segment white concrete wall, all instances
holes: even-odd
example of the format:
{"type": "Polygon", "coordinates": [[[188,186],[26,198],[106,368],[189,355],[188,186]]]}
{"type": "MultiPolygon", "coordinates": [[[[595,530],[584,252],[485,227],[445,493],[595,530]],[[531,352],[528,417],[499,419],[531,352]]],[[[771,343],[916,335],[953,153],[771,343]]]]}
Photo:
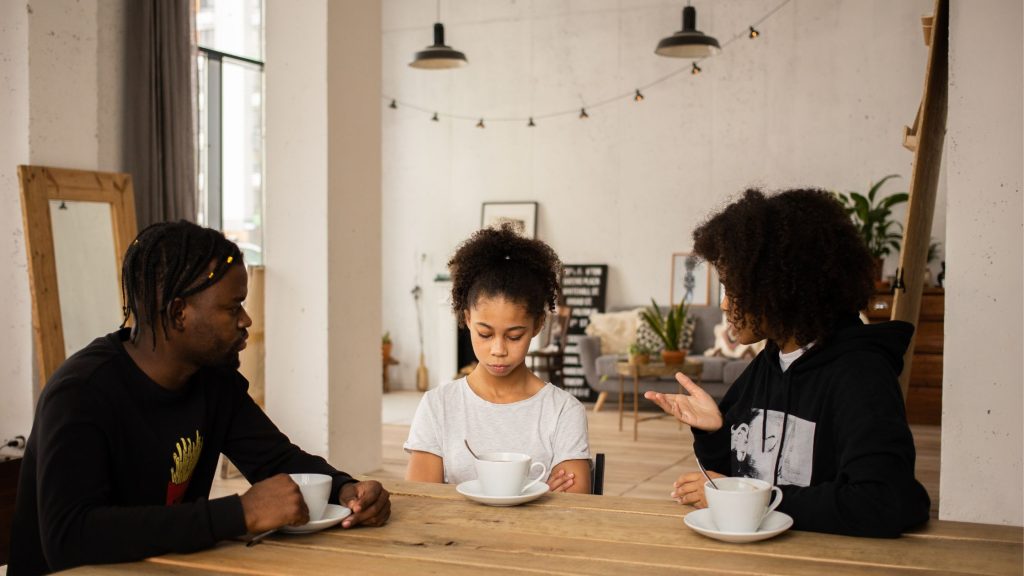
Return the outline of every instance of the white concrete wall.
{"type": "Polygon", "coordinates": [[[268,1],[266,12],[267,174],[265,250],[266,258],[266,368],[268,413],[296,443],[354,474],[380,468],[380,237],[380,6],[374,1],[331,3],[321,0],[299,2],[268,1]]]}
{"type": "Polygon", "coordinates": [[[0,218],[0,300],[5,303],[0,332],[0,438],[29,433],[32,417],[34,391],[31,310],[16,165],[33,164],[85,169],[119,170],[121,153],[120,118],[121,85],[119,80],[123,59],[123,44],[116,39],[123,35],[123,0],[82,0],[78,2],[0,2],[0,125],[4,126],[0,140],[0,205],[6,206],[0,218]]]}
{"type": "MultiPolygon", "coordinates": [[[[703,74],[691,76],[688,62],[653,55],[657,40],[679,29],[682,2],[671,0],[595,0],[584,3],[489,0],[444,3],[441,10],[449,44],[466,53],[471,65],[454,71],[423,71],[406,67],[414,52],[430,43],[435,5],[417,0],[384,1],[383,92],[425,110],[383,108],[384,202],[383,242],[384,328],[391,331],[400,365],[391,369],[397,385],[412,388],[419,354],[412,290],[418,255],[427,254],[425,273],[426,353],[432,376],[438,377],[436,326],[451,319],[435,302],[444,296],[430,280],[442,270],[457,244],[479,226],[482,201],[539,201],[538,233],[569,263],[607,263],[610,267],[609,306],[669,300],[671,253],[691,250],[691,229],[746,186],[780,188],[800,186],[866,191],[872,181],[892,172],[903,176],[882,190],[894,192],[907,189],[913,155],[901,146],[901,128],[913,121],[920,100],[927,53],[920,29],[920,16],[931,11],[934,1],[836,0],[790,3],[761,25],[759,40],[742,38],[702,64],[703,74]],[[645,91],[646,100],[638,105],[627,97],[595,109],[592,104],[651,82],[682,68],[685,72],[645,91]],[[503,123],[496,120],[565,110],[573,112],[526,129],[525,122],[503,123]],[[429,121],[431,110],[489,119],[485,130],[476,129],[474,120],[429,121]],[[576,110],[587,104],[590,120],[578,120],[576,110]]],[[[698,27],[725,42],[777,4],[753,0],[698,2],[698,27]]],[[[945,187],[940,186],[933,236],[945,239],[945,187]]]]}
{"type": "Polygon", "coordinates": [[[31,426],[33,407],[33,371],[31,325],[31,306],[17,171],[16,166],[28,161],[29,123],[29,53],[28,49],[29,17],[24,2],[1,2],[0,7],[0,127],[0,196],[0,278],[0,301],[5,303],[0,319],[0,424],[0,440],[20,434],[27,437],[31,426]]]}
{"type": "Polygon", "coordinates": [[[1022,78],[1022,6],[1018,0],[988,0],[975,3],[951,2],[949,118],[946,145],[949,193],[947,219],[948,266],[945,327],[940,514],[941,519],[1020,525],[1024,524],[1024,447],[1022,429],[1022,329],[1024,282],[1022,176],[1024,126],[1022,78]]]}

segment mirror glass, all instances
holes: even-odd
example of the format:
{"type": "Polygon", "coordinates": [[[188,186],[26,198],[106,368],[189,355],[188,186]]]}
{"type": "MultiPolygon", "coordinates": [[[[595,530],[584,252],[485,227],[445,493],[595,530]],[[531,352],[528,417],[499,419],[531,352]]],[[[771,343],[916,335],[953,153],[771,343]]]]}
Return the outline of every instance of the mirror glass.
{"type": "Polygon", "coordinates": [[[49,200],[49,208],[51,219],[59,298],[66,356],[70,356],[98,337],[115,330],[122,320],[119,273],[113,235],[111,204],[103,202],[49,200]]]}

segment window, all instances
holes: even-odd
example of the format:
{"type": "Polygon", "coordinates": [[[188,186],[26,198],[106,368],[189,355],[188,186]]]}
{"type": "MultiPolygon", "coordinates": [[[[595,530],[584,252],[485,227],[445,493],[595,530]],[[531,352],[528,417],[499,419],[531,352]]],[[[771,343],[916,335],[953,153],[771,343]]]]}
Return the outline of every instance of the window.
{"type": "Polygon", "coordinates": [[[195,17],[198,42],[197,69],[197,157],[198,223],[221,230],[243,250],[247,264],[262,264],[263,223],[264,127],[263,101],[264,87],[263,68],[263,0],[198,0],[195,17]]]}

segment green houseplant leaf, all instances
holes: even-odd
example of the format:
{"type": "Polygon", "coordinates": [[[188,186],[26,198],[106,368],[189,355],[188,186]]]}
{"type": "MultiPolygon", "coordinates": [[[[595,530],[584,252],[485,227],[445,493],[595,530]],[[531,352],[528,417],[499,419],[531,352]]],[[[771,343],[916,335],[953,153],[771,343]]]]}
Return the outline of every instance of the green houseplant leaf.
{"type": "Polygon", "coordinates": [[[875,259],[881,259],[893,252],[899,252],[902,240],[902,224],[892,219],[892,207],[907,202],[909,197],[907,193],[901,192],[878,198],[881,188],[889,180],[900,176],[890,173],[871,186],[866,196],[857,192],[852,191],[846,194],[836,193],[837,197],[843,205],[872,255],[875,259]]]}
{"type": "Polygon", "coordinates": [[[651,306],[641,311],[642,317],[665,346],[665,350],[674,351],[680,350],[680,341],[685,326],[685,322],[688,311],[688,307],[684,302],[680,302],[677,306],[670,308],[664,318],[656,302],[652,297],[651,306]]]}

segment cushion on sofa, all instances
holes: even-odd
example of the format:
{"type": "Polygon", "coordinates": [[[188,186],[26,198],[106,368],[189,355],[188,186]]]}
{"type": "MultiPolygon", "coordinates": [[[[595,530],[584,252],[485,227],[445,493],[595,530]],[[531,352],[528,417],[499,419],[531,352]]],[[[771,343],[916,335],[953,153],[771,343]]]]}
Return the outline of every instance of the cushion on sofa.
{"type": "MultiPolygon", "coordinates": [[[[663,341],[657,335],[641,315],[636,332],[636,342],[647,347],[653,355],[659,353],[665,348],[663,341]]],[[[689,350],[693,344],[695,331],[696,333],[698,319],[692,315],[688,315],[684,322],[684,327],[680,335],[679,342],[680,349],[689,350]]]]}
{"type": "Polygon", "coordinates": [[[747,345],[739,342],[734,331],[728,322],[725,314],[723,311],[720,323],[714,326],[713,330],[714,338],[714,346],[704,352],[705,356],[721,356],[736,359],[755,357],[765,346],[765,340],[756,343],[747,345]]]}
{"type": "Polygon", "coordinates": [[[608,313],[594,313],[589,318],[589,323],[584,331],[587,335],[600,337],[601,342],[601,354],[626,354],[629,346],[636,340],[637,329],[639,322],[639,308],[625,311],[608,313]]]}

